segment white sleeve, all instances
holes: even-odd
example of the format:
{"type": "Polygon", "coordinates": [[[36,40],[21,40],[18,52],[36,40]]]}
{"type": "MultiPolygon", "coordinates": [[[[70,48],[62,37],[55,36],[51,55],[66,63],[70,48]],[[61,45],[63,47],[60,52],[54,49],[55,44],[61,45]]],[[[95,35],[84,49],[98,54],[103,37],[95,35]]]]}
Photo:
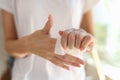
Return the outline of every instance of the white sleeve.
{"type": "Polygon", "coordinates": [[[86,12],[93,7],[99,0],[84,0],[83,14],[84,13],[86,12]]]}
{"type": "Polygon", "coordinates": [[[14,6],[13,2],[14,4],[13,0],[0,0],[0,8],[12,14],[15,12],[13,11],[14,9],[13,10],[14,6]]]}

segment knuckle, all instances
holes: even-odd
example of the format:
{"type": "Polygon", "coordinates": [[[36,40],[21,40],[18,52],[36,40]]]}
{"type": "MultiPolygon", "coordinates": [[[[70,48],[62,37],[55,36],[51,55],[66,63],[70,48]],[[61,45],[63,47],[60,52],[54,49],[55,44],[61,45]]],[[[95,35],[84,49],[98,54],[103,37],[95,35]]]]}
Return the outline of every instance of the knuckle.
{"type": "Polygon", "coordinates": [[[87,36],[88,41],[89,40],[92,40],[92,37],[91,36],[87,36]]]}

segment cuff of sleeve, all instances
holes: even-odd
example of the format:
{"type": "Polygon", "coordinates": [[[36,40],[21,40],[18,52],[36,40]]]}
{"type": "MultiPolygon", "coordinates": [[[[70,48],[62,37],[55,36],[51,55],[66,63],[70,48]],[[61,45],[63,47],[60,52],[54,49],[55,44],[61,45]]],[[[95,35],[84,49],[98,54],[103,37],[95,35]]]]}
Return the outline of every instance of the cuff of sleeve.
{"type": "Polygon", "coordinates": [[[96,5],[100,0],[96,0],[90,1],[92,0],[86,0],[84,3],[83,13],[85,13],[96,5]]]}
{"type": "Polygon", "coordinates": [[[0,4],[0,9],[2,9],[6,11],[11,14],[13,14],[12,10],[8,7],[1,3],[0,4]]]}

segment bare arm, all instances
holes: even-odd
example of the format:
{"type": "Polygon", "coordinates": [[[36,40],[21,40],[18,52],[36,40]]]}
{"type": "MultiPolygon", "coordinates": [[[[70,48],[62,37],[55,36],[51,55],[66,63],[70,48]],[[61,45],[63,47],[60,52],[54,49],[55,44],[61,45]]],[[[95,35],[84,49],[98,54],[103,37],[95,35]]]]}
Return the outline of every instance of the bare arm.
{"type": "Polygon", "coordinates": [[[59,55],[54,53],[55,43],[56,45],[56,39],[54,39],[49,36],[49,32],[53,24],[53,21],[52,16],[49,15],[48,20],[45,25],[43,29],[36,31],[33,33],[29,35],[22,38],[18,39],[15,26],[14,19],[13,15],[3,10],[2,9],[3,23],[4,28],[5,42],[5,46],[6,50],[10,53],[9,54],[15,57],[23,58],[24,57],[32,53],[39,56],[44,58],[48,60],[54,64],[68,70],[69,68],[70,67],[64,64],[68,64],[73,66],[80,67],[80,64],[84,64],[84,62],[80,59],[76,57],[72,56],[68,54],[64,55],[59,55]]]}
{"type": "Polygon", "coordinates": [[[2,16],[3,24],[4,28],[3,26],[4,33],[5,47],[7,51],[11,56],[18,57],[24,57],[28,55],[28,52],[27,52],[25,44],[26,38],[24,38],[18,39],[18,37],[16,31],[14,20],[14,19],[13,15],[3,10],[2,11],[2,16]]]}
{"type": "Polygon", "coordinates": [[[81,50],[81,51],[88,47],[89,47],[89,50],[86,51],[91,51],[93,49],[95,41],[93,35],[94,35],[93,24],[92,11],[90,10],[84,14],[83,17],[82,22],[80,26],[80,28],[83,28],[81,29],[73,30],[72,28],[73,31],[70,30],[68,34],[68,32],[63,32],[61,31],[59,32],[62,38],[61,37],[61,42],[62,46],[64,49],[68,48],[73,49],[71,48],[75,47],[81,50]],[[81,32],[80,34],[81,30],[88,33],[87,34],[86,36],[81,34],[81,32]],[[79,34],[75,34],[76,30],[79,34]],[[82,30],[83,29],[85,30],[82,30]]]}
{"type": "Polygon", "coordinates": [[[93,35],[94,35],[93,20],[92,11],[93,10],[90,10],[84,14],[83,17],[81,25],[81,29],[82,28],[88,32],[89,33],[93,35]]]}
{"type": "Polygon", "coordinates": [[[92,51],[95,44],[94,31],[94,25],[93,21],[92,10],[90,10],[84,14],[83,17],[81,25],[81,29],[82,28],[86,31],[92,35],[94,36],[87,36],[83,38],[83,41],[81,45],[82,49],[83,49],[88,46],[89,48],[88,52],[89,51],[92,51]]]}

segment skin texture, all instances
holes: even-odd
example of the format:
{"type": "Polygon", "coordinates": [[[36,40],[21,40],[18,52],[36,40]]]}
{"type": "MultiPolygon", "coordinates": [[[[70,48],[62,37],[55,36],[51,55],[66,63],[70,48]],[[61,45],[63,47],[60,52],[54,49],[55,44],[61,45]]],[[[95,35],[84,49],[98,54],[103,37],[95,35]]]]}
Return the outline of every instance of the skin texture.
{"type": "MultiPolygon", "coordinates": [[[[84,62],[80,59],[76,57],[72,56],[68,54],[62,55],[55,54],[54,52],[56,41],[56,39],[54,39],[49,36],[49,32],[54,22],[52,17],[53,16],[49,15],[48,20],[45,25],[43,29],[41,30],[36,31],[33,33],[27,36],[23,37],[19,39],[18,39],[16,30],[15,26],[14,19],[13,15],[3,10],[2,11],[3,26],[4,31],[5,43],[5,47],[9,54],[14,57],[23,58],[34,53],[34,54],[44,58],[48,60],[54,64],[59,66],[65,69],[69,70],[69,68],[66,64],[72,65],[73,66],[80,67],[81,64],[84,64],[84,62]],[[37,45],[40,43],[41,43],[41,45],[37,45]],[[45,44],[42,44],[43,43],[45,44]],[[50,45],[52,46],[49,46],[50,45]]],[[[89,40],[88,38],[86,39],[85,37],[81,39],[81,35],[77,35],[73,33],[75,32],[67,33],[67,35],[65,31],[60,31],[61,39],[64,39],[63,43],[60,44],[64,45],[64,42],[68,41],[67,43],[69,42],[68,46],[71,50],[74,47],[81,48],[80,46],[85,47],[89,45],[91,45],[89,44],[95,41],[92,41],[91,37],[91,35],[89,40]],[[78,43],[81,45],[74,45],[78,43]],[[68,34],[69,36],[67,39],[68,34]],[[78,36],[78,38],[75,37],[78,36]],[[80,42],[81,40],[82,42],[82,43],[80,42]]],[[[84,29],[88,32],[92,33],[92,25],[90,25],[90,21],[89,21],[91,17],[90,15],[87,15],[90,12],[86,13],[85,18],[84,20],[83,18],[83,22],[84,24],[86,21],[90,26],[81,27],[84,29]],[[89,29],[90,30],[87,30],[85,29],[89,29]],[[87,19],[88,17],[89,19],[87,19]],[[88,27],[90,28],[87,28],[88,27]]]]}
{"type": "MultiPolygon", "coordinates": [[[[89,48],[88,52],[92,51],[95,45],[95,41],[96,43],[94,36],[94,23],[93,19],[92,10],[90,10],[84,14],[82,22],[81,27],[82,28],[87,32],[91,35],[90,36],[84,38],[83,40],[86,38],[88,39],[86,40],[90,43],[88,44],[87,42],[86,45],[87,43],[89,47],[89,48]]],[[[82,48],[84,49],[86,47],[83,43],[83,47],[82,48]]]]}
{"type": "MultiPolygon", "coordinates": [[[[64,31],[59,31],[59,33],[61,37],[61,43],[63,48],[65,49],[70,48],[68,49],[72,49],[76,48],[81,50],[82,51],[86,48],[89,48],[89,50],[87,49],[88,53],[89,52],[92,50],[94,41],[95,41],[93,35],[92,35],[84,30],[82,29],[76,29],[70,32],[64,31]]],[[[70,30],[72,30],[71,28],[70,30]]]]}
{"type": "Polygon", "coordinates": [[[69,48],[70,49],[76,48],[81,50],[82,52],[85,48],[89,48],[90,49],[86,51],[88,52],[92,51],[93,48],[95,43],[95,40],[93,34],[94,36],[93,26],[92,13],[93,12],[89,11],[88,12],[84,14],[81,26],[80,25],[81,28],[79,29],[74,30],[76,29],[74,29],[71,31],[66,32],[68,31],[59,31],[59,33],[61,37],[61,43],[63,48],[65,49],[69,48]],[[83,35],[80,33],[81,29],[82,27],[84,30],[87,30],[83,32],[86,32],[87,34],[88,35],[83,35]],[[77,33],[78,34],[75,33],[76,31],[77,33]]]}

